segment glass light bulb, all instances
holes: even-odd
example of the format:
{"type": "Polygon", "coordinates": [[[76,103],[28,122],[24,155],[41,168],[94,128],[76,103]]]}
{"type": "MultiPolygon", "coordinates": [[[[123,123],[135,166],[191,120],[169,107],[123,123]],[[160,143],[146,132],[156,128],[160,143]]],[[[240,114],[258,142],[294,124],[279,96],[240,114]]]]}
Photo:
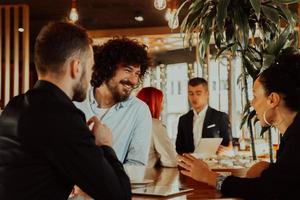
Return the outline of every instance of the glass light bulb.
{"type": "Polygon", "coordinates": [[[168,24],[169,28],[174,29],[178,28],[179,24],[178,14],[177,16],[176,11],[173,11],[168,21],[168,24]]]}
{"type": "Polygon", "coordinates": [[[158,10],[162,10],[166,8],[166,0],[154,0],[154,7],[158,10]]]}
{"type": "Polygon", "coordinates": [[[77,8],[71,8],[70,14],[69,17],[70,20],[75,23],[79,18],[78,13],[76,9],[77,8]]]}
{"type": "Polygon", "coordinates": [[[165,20],[168,21],[169,21],[169,20],[171,17],[171,9],[169,8],[167,8],[165,15],[165,20]]]}

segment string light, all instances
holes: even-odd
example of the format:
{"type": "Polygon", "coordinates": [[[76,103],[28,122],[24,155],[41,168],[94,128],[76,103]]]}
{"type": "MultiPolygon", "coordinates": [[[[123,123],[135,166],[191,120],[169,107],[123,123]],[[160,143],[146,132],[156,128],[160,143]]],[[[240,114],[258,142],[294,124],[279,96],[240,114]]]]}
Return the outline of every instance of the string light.
{"type": "Polygon", "coordinates": [[[169,20],[171,17],[171,8],[167,8],[165,15],[165,20],[168,21],[169,21],[169,20]]]}
{"type": "Polygon", "coordinates": [[[154,6],[157,10],[161,10],[165,9],[167,5],[166,0],[154,0],[154,6]]]}
{"type": "Polygon", "coordinates": [[[172,10],[169,20],[168,19],[168,24],[169,28],[174,29],[178,28],[179,24],[179,21],[177,13],[176,14],[177,10],[175,9],[173,10],[172,10]]]}
{"type": "Polygon", "coordinates": [[[77,21],[78,21],[79,17],[76,7],[76,0],[72,0],[72,5],[69,17],[70,21],[74,23],[77,21]]]}

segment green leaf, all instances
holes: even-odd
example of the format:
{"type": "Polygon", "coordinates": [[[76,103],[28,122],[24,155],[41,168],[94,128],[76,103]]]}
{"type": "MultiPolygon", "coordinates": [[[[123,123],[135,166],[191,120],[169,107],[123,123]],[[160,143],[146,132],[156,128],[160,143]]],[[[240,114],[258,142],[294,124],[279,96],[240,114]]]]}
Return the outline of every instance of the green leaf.
{"type": "Polygon", "coordinates": [[[252,65],[255,69],[255,70],[259,71],[260,68],[262,68],[261,63],[262,65],[262,61],[260,57],[256,57],[257,55],[253,53],[249,50],[244,53],[245,59],[249,60],[250,63],[252,63],[252,65]]]}
{"type": "Polygon", "coordinates": [[[289,4],[294,3],[300,2],[300,0],[274,0],[274,2],[281,3],[289,4]]]}
{"type": "Polygon", "coordinates": [[[189,2],[191,1],[189,0],[187,0],[181,4],[177,11],[177,13],[180,13],[183,7],[189,2]]]}
{"type": "Polygon", "coordinates": [[[248,74],[249,73],[253,80],[255,80],[257,77],[259,73],[259,69],[258,71],[255,66],[244,56],[242,58],[243,65],[247,70],[248,74]]]}
{"type": "Polygon", "coordinates": [[[263,68],[260,70],[262,71],[267,68],[274,62],[275,58],[275,56],[271,54],[264,54],[263,68]]]}
{"type": "Polygon", "coordinates": [[[269,6],[262,5],[262,7],[261,7],[263,12],[266,17],[274,23],[277,24],[279,24],[279,15],[278,11],[274,8],[269,6]]]}
{"type": "Polygon", "coordinates": [[[255,11],[255,13],[257,17],[258,20],[260,18],[261,4],[261,0],[250,0],[250,2],[252,6],[255,11]]]}
{"type": "Polygon", "coordinates": [[[243,109],[244,113],[248,113],[251,106],[250,102],[248,101],[245,105],[243,109]]]}
{"type": "Polygon", "coordinates": [[[235,30],[234,26],[231,20],[226,20],[225,25],[225,30],[226,42],[229,43],[233,41],[233,38],[235,30]]]}
{"type": "Polygon", "coordinates": [[[227,8],[229,4],[230,0],[219,0],[219,2],[217,6],[216,21],[218,29],[219,32],[223,33],[224,29],[224,22],[227,16],[227,8]]]}
{"type": "Polygon", "coordinates": [[[240,129],[242,129],[243,125],[246,123],[248,116],[249,115],[244,115],[241,121],[240,125],[240,129]]]}
{"type": "Polygon", "coordinates": [[[216,59],[225,51],[230,49],[235,43],[230,43],[232,44],[229,44],[223,47],[219,48],[218,47],[218,52],[216,56],[216,59]]]}
{"type": "Polygon", "coordinates": [[[254,38],[256,30],[257,29],[256,26],[256,21],[252,19],[249,19],[249,26],[253,36],[254,38]]]}
{"type": "Polygon", "coordinates": [[[283,32],[282,32],[277,40],[274,40],[269,43],[266,49],[266,51],[267,53],[272,55],[277,56],[282,48],[284,47],[286,42],[293,30],[292,28],[288,26],[288,27],[285,28],[283,32]]]}
{"type": "Polygon", "coordinates": [[[260,136],[263,136],[264,133],[270,129],[270,127],[262,127],[260,134],[260,136]]]}
{"type": "Polygon", "coordinates": [[[243,48],[244,49],[248,46],[249,34],[249,29],[248,16],[247,16],[242,8],[237,8],[234,14],[234,20],[236,27],[236,36],[238,40],[243,48]]]}
{"type": "Polygon", "coordinates": [[[289,25],[294,27],[296,22],[296,21],[293,16],[293,15],[289,9],[284,6],[279,6],[280,10],[282,11],[282,15],[288,23],[289,25]]]}
{"type": "Polygon", "coordinates": [[[222,42],[223,36],[220,32],[214,31],[214,35],[215,43],[217,47],[217,49],[220,49],[221,48],[221,44],[222,42]]]}
{"type": "Polygon", "coordinates": [[[249,114],[247,120],[247,124],[250,129],[251,127],[251,123],[254,116],[255,118],[256,113],[255,110],[252,110],[249,114]]]}

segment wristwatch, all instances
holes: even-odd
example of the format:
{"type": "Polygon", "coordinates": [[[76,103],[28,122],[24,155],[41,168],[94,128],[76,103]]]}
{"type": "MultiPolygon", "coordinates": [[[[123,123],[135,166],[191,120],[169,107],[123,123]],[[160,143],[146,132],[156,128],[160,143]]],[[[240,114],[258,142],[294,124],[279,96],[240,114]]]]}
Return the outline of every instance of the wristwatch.
{"type": "Polygon", "coordinates": [[[216,182],[216,189],[217,191],[221,191],[221,188],[224,181],[227,177],[228,176],[219,175],[218,177],[217,175],[216,182]]]}

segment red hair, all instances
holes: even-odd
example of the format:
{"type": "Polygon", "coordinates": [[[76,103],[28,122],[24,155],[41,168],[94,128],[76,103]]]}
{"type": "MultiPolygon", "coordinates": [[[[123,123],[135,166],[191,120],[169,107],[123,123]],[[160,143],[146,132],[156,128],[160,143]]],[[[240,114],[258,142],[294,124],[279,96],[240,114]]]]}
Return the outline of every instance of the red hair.
{"type": "Polygon", "coordinates": [[[163,95],[162,91],[156,88],[152,87],[146,87],[144,88],[143,88],[138,92],[136,96],[147,104],[150,110],[153,119],[154,118],[159,119],[161,111],[163,100],[163,95]]]}

